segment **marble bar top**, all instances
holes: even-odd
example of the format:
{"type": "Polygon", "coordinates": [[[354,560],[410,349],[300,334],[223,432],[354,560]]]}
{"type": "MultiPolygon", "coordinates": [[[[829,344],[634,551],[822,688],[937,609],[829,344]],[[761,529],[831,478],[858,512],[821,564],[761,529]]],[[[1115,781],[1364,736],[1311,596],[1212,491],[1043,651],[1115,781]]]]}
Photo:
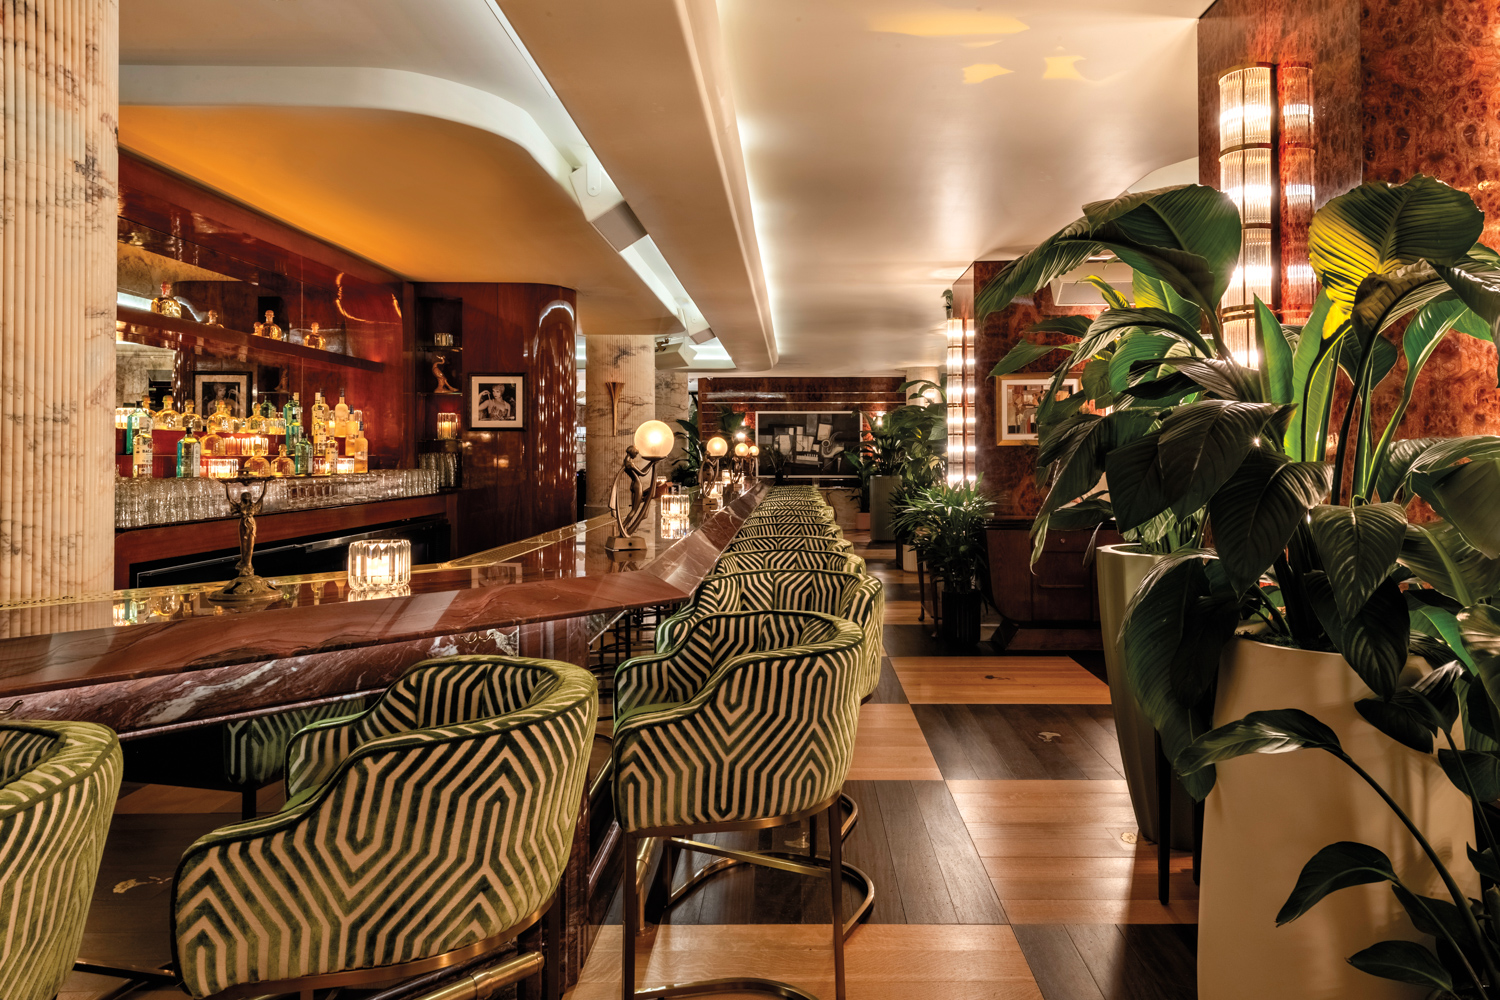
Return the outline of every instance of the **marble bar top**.
{"type": "Polygon", "coordinates": [[[641,532],[648,548],[628,555],[607,552],[604,543],[614,533],[612,518],[596,518],[530,539],[460,559],[414,569],[410,594],[367,600],[349,592],[342,573],[271,580],[284,594],[276,603],[241,610],[209,603],[204,596],[221,584],[115,592],[92,600],[0,609],[0,703],[27,695],[264,662],[292,662],[317,654],[472,634],[533,623],[587,618],[593,623],[591,638],[621,611],[687,600],[769,487],[755,485],[720,511],[705,513],[696,507],[687,524],[666,525],[655,513],[641,532]]]}

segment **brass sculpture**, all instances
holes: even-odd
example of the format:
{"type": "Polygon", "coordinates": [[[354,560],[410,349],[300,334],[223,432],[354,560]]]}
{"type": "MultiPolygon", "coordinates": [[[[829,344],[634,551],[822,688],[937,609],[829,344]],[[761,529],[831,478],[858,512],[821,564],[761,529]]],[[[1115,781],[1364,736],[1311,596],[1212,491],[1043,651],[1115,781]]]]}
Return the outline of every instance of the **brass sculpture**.
{"type": "Polygon", "coordinates": [[[275,600],[282,597],[281,592],[264,579],[255,574],[252,561],[257,531],[254,517],[261,512],[269,481],[265,480],[252,481],[235,479],[221,480],[232,510],[241,518],[239,528],[240,556],[236,565],[237,575],[227,586],[208,595],[211,601],[227,603],[245,603],[275,600]],[[240,487],[238,499],[234,495],[234,487],[240,487]],[[260,487],[258,495],[254,494],[256,484],[260,487]]]}
{"type": "Polygon", "coordinates": [[[447,380],[442,367],[447,357],[442,354],[437,354],[431,369],[435,377],[436,386],[433,392],[440,394],[451,394],[459,392],[447,380]]]}

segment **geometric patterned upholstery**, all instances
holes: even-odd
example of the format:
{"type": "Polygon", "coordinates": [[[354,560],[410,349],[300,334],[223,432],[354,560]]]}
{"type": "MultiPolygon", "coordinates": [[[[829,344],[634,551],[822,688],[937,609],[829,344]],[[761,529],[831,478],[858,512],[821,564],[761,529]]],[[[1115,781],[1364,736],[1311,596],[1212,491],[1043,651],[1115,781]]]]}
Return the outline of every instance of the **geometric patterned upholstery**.
{"type": "Polygon", "coordinates": [[[807,536],[825,538],[843,538],[839,527],[829,523],[820,521],[815,522],[803,520],[777,520],[759,522],[741,527],[734,537],[736,540],[769,536],[807,536]]]}
{"type": "Polygon", "coordinates": [[[853,621],[860,626],[866,637],[859,689],[861,698],[871,695],[879,684],[883,643],[884,587],[878,578],[863,574],[818,570],[758,570],[710,577],[704,582],[693,601],[659,624],[656,634],[657,648],[665,650],[677,644],[679,635],[694,621],[710,614],[743,611],[813,611],[853,621]]]}
{"type": "Polygon", "coordinates": [[[831,798],[841,789],[851,760],[859,712],[864,633],[854,622],[810,612],[742,612],[705,616],[684,628],[674,649],[625,661],[616,672],[616,718],[613,746],[616,815],[625,831],[751,821],[796,813],[831,798]]]}
{"type": "Polygon", "coordinates": [[[819,508],[809,507],[802,509],[781,507],[768,510],[758,509],[750,514],[745,523],[747,525],[755,525],[782,522],[800,522],[814,524],[832,524],[836,518],[833,507],[825,507],[819,508]]]}
{"type": "Polygon", "coordinates": [[[259,787],[282,775],[287,745],[294,734],[315,722],[351,716],[361,711],[365,703],[345,701],[270,715],[231,721],[223,726],[224,772],[229,784],[259,787]]]}
{"type": "Polygon", "coordinates": [[[859,556],[843,552],[809,551],[801,549],[767,551],[741,551],[727,552],[720,557],[714,568],[712,575],[763,569],[818,569],[862,573],[866,572],[864,560],[859,556]]]}
{"type": "Polygon", "coordinates": [[[805,534],[778,534],[750,537],[736,535],[726,548],[726,553],[788,550],[793,549],[811,552],[833,552],[852,553],[853,547],[851,542],[841,537],[816,536],[805,534]]]}
{"type": "Polygon", "coordinates": [[[181,858],[174,887],[175,957],[187,991],[201,998],[237,985],[333,974],[420,961],[502,935],[542,908],[556,889],[569,856],[597,713],[597,687],[592,675],[578,667],[554,661],[490,656],[456,656],[413,665],[370,709],[358,716],[321,723],[296,734],[287,750],[289,803],[277,814],[220,828],[195,842],[181,858]]]}
{"type": "Polygon", "coordinates": [[[8,1000],[51,1000],[58,992],[76,960],[123,771],[123,760],[118,740],[112,730],[90,723],[17,721],[0,723],[0,763],[6,779],[0,790],[0,902],[4,931],[0,944],[0,996],[8,1000]]]}

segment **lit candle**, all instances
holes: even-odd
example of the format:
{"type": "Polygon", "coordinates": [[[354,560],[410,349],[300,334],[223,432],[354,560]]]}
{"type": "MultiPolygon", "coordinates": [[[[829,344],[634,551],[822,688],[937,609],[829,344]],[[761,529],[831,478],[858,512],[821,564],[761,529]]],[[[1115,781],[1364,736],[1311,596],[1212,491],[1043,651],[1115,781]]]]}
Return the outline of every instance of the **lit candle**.
{"type": "Polygon", "coordinates": [[[437,435],[440,440],[453,440],[458,438],[459,415],[455,413],[439,413],[437,417],[437,435]]]}
{"type": "Polygon", "coordinates": [[[337,459],[336,466],[337,473],[342,474],[353,474],[356,470],[356,460],[352,457],[342,456],[337,459]]]}
{"type": "Polygon", "coordinates": [[[411,542],[405,539],[357,540],[350,544],[348,552],[348,585],[351,591],[365,591],[409,585],[411,577],[411,542]]]}

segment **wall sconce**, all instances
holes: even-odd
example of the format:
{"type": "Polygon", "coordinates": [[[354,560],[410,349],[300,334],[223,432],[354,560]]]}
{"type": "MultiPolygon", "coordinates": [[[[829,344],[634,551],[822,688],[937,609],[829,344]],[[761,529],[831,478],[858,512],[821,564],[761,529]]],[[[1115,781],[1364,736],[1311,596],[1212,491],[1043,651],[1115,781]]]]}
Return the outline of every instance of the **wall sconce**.
{"type": "Polygon", "coordinates": [[[607,381],[603,383],[611,407],[612,427],[612,434],[619,435],[619,415],[618,408],[620,394],[625,384],[620,381],[607,381]]]}
{"type": "Polygon", "coordinates": [[[702,489],[708,484],[717,480],[719,475],[719,459],[726,455],[729,449],[728,441],[721,436],[715,435],[706,441],[704,447],[706,455],[700,466],[699,484],[702,489]]]}
{"type": "Polygon", "coordinates": [[[1220,188],[1236,204],[1241,218],[1242,244],[1238,264],[1227,291],[1222,312],[1226,345],[1237,362],[1251,366],[1258,364],[1254,332],[1256,297],[1274,309],[1278,306],[1275,234],[1279,196],[1275,159],[1277,124],[1275,70],[1269,63],[1235,69],[1220,76],[1220,188]]]}
{"type": "Polygon", "coordinates": [[[411,577],[411,541],[404,539],[357,540],[349,545],[347,579],[351,593],[365,593],[373,591],[384,591],[409,585],[411,577]]]}
{"type": "Polygon", "coordinates": [[[459,421],[459,413],[439,413],[436,418],[437,428],[437,436],[439,440],[454,440],[458,439],[459,421]]]}
{"type": "Polygon", "coordinates": [[[671,453],[674,442],[673,430],[665,423],[656,419],[642,422],[636,429],[632,445],[628,446],[622,466],[611,485],[609,495],[609,508],[615,519],[616,535],[606,541],[606,549],[612,551],[638,551],[646,548],[645,541],[634,534],[648,512],[655,480],[654,471],[656,464],[671,453]],[[618,488],[622,477],[629,478],[631,486],[631,500],[628,513],[622,515],[618,501],[618,488]]]}

